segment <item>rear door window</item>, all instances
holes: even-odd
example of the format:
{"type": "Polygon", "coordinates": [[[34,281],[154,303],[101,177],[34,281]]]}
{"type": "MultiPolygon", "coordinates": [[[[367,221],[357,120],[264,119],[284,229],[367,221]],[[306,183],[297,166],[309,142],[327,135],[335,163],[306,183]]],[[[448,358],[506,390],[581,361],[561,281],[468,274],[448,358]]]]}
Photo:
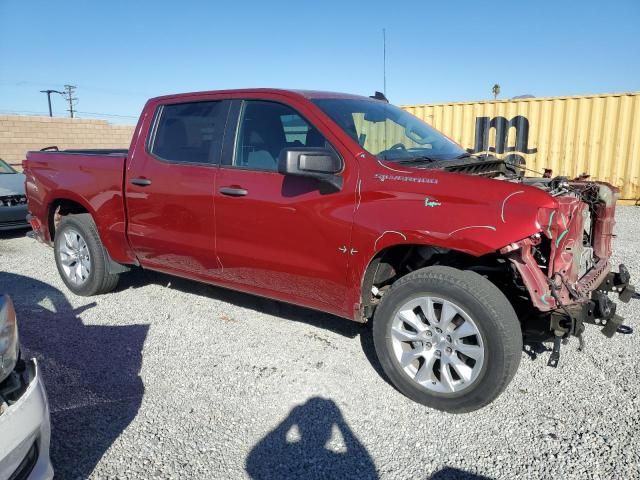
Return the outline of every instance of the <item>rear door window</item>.
{"type": "Polygon", "coordinates": [[[149,149],[150,153],[161,160],[174,163],[195,164],[218,164],[224,131],[229,105],[228,101],[206,101],[174,104],[159,106],[152,143],[149,149]]]}

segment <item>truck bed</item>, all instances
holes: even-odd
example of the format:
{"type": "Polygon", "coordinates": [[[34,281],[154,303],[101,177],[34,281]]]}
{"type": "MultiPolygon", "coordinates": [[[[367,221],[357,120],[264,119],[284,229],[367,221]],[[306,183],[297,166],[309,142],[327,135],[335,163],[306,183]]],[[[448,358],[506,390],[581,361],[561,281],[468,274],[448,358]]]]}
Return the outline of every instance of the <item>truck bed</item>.
{"type": "Polygon", "coordinates": [[[128,155],[128,149],[66,149],[57,152],[61,153],[68,153],[90,155],[128,155]]]}
{"type": "Polygon", "coordinates": [[[25,183],[30,211],[36,219],[48,219],[42,223],[31,221],[36,235],[46,242],[52,242],[51,230],[55,228],[55,212],[58,208],[65,209],[80,208],[91,214],[96,221],[99,233],[104,245],[114,261],[125,263],[131,262],[132,258],[125,235],[126,223],[123,189],[124,174],[128,149],[84,149],[61,151],[30,151],[23,163],[24,172],[26,176],[25,183]]]}

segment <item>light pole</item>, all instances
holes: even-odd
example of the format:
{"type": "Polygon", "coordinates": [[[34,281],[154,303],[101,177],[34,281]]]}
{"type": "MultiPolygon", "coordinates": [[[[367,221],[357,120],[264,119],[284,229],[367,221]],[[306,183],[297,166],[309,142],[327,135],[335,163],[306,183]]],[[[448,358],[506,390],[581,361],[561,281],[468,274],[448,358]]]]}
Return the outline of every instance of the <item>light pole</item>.
{"type": "Polygon", "coordinates": [[[39,91],[42,93],[46,93],[47,95],[48,102],[49,116],[52,117],[52,113],[51,96],[50,98],[51,93],[57,93],[63,95],[64,95],[64,92],[59,91],[50,89],[46,90],[39,91]]]}

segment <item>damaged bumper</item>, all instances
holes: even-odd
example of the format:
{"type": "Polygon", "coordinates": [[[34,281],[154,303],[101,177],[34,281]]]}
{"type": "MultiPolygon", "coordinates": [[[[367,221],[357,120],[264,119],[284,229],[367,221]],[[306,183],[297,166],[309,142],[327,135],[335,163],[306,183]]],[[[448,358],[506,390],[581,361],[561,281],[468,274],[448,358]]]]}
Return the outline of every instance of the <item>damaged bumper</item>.
{"type": "MultiPolygon", "coordinates": [[[[541,243],[540,234],[531,238],[510,245],[502,249],[501,253],[508,254],[510,260],[517,270],[529,293],[534,307],[542,312],[551,312],[563,306],[588,303],[592,292],[608,280],[610,284],[617,274],[610,272],[611,268],[608,260],[603,259],[596,263],[593,268],[580,279],[572,284],[567,278],[565,269],[553,271],[550,275],[544,272],[534,257],[533,248],[541,243]]],[[[630,291],[634,291],[632,286],[630,291]]]]}
{"type": "MultiPolygon", "coordinates": [[[[591,270],[575,283],[571,284],[562,272],[553,272],[550,276],[545,274],[531,252],[539,237],[522,241],[502,249],[502,253],[507,253],[510,260],[520,275],[531,299],[533,306],[542,313],[548,313],[558,320],[551,324],[557,336],[560,332],[578,336],[583,332],[582,323],[588,323],[605,327],[602,332],[610,338],[621,327],[624,319],[616,314],[616,303],[609,298],[608,293],[618,294],[620,301],[626,303],[633,299],[640,298],[631,282],[630,273],[622,263],[618,272],[612,272],[608,260],[600,260],[591,270]],[[567,326],[563,320],[569,319],[572,327],[567,326]]],[[[628,328],[623,327],[619,330],[627,332],[628,328]]]]}
{"type": "Polygon", "coordinates": [[[0,415],[0,478],[39,479],[48,479],[53,478],[53,471],[49,455],[50,431],[49,408],[45,391],[36,361],[31,360],[26,367],[29,371],[30,381],[25,391],[16,402],[8,406],[0,415]]]}
{"type": "Polygon", "coordinates": [[[628,270],[624,264],[620,264],[618,272],[612,272],[607,275],[605,279],[592,293],[590,301],[583,307],[581,318],[583,322],[603,326],[602,333],[611,338],[616,332],[625,333],[632,333],[631,327],[623,325],[623,318],[616,313],[617,305],[606,295],[610,292],[617,293],[620,301],[627,304],[630,300],[640,298],[634,287],[630,283],[630,275],[628,270]]]}
{"type": "Polygon", "coordinates": [[[579,338],[582,346],[582,335],[585,323],[600,326],[607,337],[613,336],[616,332],[631,333],[631,328],[623,325],[623,318],[616,313],[616,305],[608,294],[618,294],[620,301],[627,302],[638,297],[631,281],[629,272],[624,265],[620,265],[618,271],[612,271],[609,261],[611,254],[617,189],[607,184],[594,182],[567,183],[567,195],[556,197],[557,206],[553,208],[540,208],[538,216],[539,233],[504,247],[500,251],[512,264],[535,309],[545,318],[550,319],[546,329],[549,340],[554,339],[554,352],[549,365],[556,366],[560,341],[572,335],[579,338]]]}
{"type": "Polygon", "coordinates": [[[617,304],[608,297],[609,292],[618,293],[620,301],[626,303],[639,297],[634,288],[630,283],[630,275],[626,267],[621,263],[618,272],[611,272],[607,274],[603,282],[592,292],[588,301],[584,303],[567,306],[563,306],[558,310],[551,313],[551,325],[554,335],[554,342],[548,365],[552,367],[557,367],[559,361],[561,340],[571,335],[578,337],[580,344],[580,351],[585,347],[582,335],[585,329],[585,324],[591,324],[602,327],[602,333],[610,339],[615,333],[631,334],[634,330],[629,326],[623,324],[624,318],[616,314],[617,304]]]}

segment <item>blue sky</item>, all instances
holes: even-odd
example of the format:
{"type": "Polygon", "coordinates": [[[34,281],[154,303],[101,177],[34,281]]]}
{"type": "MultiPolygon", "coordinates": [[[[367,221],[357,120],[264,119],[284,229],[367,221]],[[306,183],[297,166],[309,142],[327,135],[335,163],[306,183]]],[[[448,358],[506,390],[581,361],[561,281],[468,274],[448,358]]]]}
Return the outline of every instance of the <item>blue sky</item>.
{"type": "MultiPolygon", "coordinates": [[[[38,91],[47,88],[61,89],[64,83],[77,84],[78,110],[87,118],[102,117],[118,123],[133,123],[147,97],[176,92],[247,87],[273,87],[319,89],[369,94],[382,89],[382,28],[387,30],[387,95],[396,104],[473,100],[490,98],[492,84],[502,85],[501,99],[523,94],[539,96],[569,95],[640,90],[640,1],[481,1],[302,1],[150,1],[0,0],[0,112],[46,112],[46,97],[38,91]]],[[[63,97],[53,97],[54,114],[66,115],[63,97]]]]}

